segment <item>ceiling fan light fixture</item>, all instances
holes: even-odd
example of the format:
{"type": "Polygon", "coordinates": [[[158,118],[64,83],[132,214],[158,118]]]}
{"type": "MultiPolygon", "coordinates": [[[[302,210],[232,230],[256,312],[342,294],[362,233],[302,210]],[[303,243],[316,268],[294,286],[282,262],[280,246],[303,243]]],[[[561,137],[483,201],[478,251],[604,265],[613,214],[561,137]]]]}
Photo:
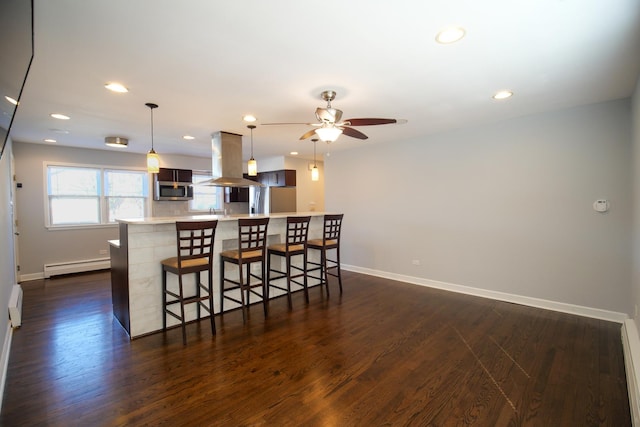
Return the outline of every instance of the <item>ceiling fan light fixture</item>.
{"type": "Polygon", "coordinates": [[[336,141],[343,131],[339,128],[335,127],[322,127],[315,130],[315,132],[322,141],[327,142],[332,142],[336,141]]]}
{"type": "Polygon", "coordinates": [[[151,125],[151,150],[147,154],[147,173],[159,173],[159,158],[158,154],[154,151],[153,126],[153,109],[158,108],[158,105],[153,103],[146,103],[145,105],[150,109],[151,125]]]}

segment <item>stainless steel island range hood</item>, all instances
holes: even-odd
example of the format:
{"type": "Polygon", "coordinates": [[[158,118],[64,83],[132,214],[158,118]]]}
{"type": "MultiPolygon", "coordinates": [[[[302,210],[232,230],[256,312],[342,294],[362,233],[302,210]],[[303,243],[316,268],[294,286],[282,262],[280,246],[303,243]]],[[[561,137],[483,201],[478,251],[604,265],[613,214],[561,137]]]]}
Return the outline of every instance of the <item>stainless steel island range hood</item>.
{"type": "Polygon", "coordinates": [[[223,187],[264,187],[259,182],[243,178],[242,141],[242,135],[220,131],[212,134],[212,173],[213,179],[206,181],[197,183],[197,185],[203,185],[223,187]]]}

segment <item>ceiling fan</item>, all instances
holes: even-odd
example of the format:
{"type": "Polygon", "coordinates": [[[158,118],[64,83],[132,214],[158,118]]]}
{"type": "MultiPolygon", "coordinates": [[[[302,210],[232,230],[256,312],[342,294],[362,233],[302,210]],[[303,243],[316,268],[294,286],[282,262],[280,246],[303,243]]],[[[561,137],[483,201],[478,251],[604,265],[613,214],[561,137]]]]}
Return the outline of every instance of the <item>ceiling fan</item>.
{"type": "Polygon", "coordinates": [[[275,125],[304,124],[315,127],[298,138],[301,140],[307,139],[315,134],[323,141],[328,143],[333,142],[342,134],[355,138],[365,140],[368,136],[352,127],[391,124],[405,122],[396,119],[378,118],[355,118],[342,121],[342,111],[331,106],[331,102],[336,98],[336,92],[332,90],[326,90],[321,93],[321,98],[328,103],[325,108],[318,107],[315,112],[316,117],[319,123],[265,123],[262,125],[275,125]]]}

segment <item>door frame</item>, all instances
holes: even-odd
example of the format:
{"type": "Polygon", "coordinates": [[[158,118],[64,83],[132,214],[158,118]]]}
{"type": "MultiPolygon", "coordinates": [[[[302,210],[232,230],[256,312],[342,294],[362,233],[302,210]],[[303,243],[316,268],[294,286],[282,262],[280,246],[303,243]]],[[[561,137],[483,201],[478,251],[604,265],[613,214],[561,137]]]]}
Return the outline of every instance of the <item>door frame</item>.
{"type": "Polygon", "coordinates": [[[10,172],[11,180],[9,193],[10,211],[12,227],[13,241],[14,267],[15,279],[18,284],[20,281],[19,246],[19,230],[17,217],[16,188],[15,162],[13,152],[10,150],[10,172]]]}

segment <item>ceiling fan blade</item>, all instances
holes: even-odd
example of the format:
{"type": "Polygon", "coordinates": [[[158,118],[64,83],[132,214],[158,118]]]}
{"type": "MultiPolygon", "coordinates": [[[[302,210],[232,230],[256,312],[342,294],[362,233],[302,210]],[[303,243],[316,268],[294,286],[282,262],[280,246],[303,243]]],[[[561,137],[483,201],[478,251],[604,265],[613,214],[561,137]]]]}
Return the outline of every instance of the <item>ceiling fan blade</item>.
{"type": "Polygon", "coordinates": [[[397,123],[397,119],[374,118],[357,118],[353,119],[349,119],[344,122],[349,122],[350,126],[366,126],[375,125],[392,124],[397,123]]]}
{"type": "Polygon", "coordinates": [[[315,129],[313,129],[309,131],[302,135],[299,139],[302,140],[306,139],[314,135],[315,133],[315,129]]]}
{"type": "Polygon", "coordinates": [[[368,139],[368,136],[357,130],[349,127],[342,127],[343,133],[343,134],[354,138],[361,139],[363,140],[368,139]]]}
{"type": "Polygon", "coordinates": [[[260,125],[314,125],[316,124],[308,123],[289,122],[284,122],[282,123],[263,123],[260,125]]]}

